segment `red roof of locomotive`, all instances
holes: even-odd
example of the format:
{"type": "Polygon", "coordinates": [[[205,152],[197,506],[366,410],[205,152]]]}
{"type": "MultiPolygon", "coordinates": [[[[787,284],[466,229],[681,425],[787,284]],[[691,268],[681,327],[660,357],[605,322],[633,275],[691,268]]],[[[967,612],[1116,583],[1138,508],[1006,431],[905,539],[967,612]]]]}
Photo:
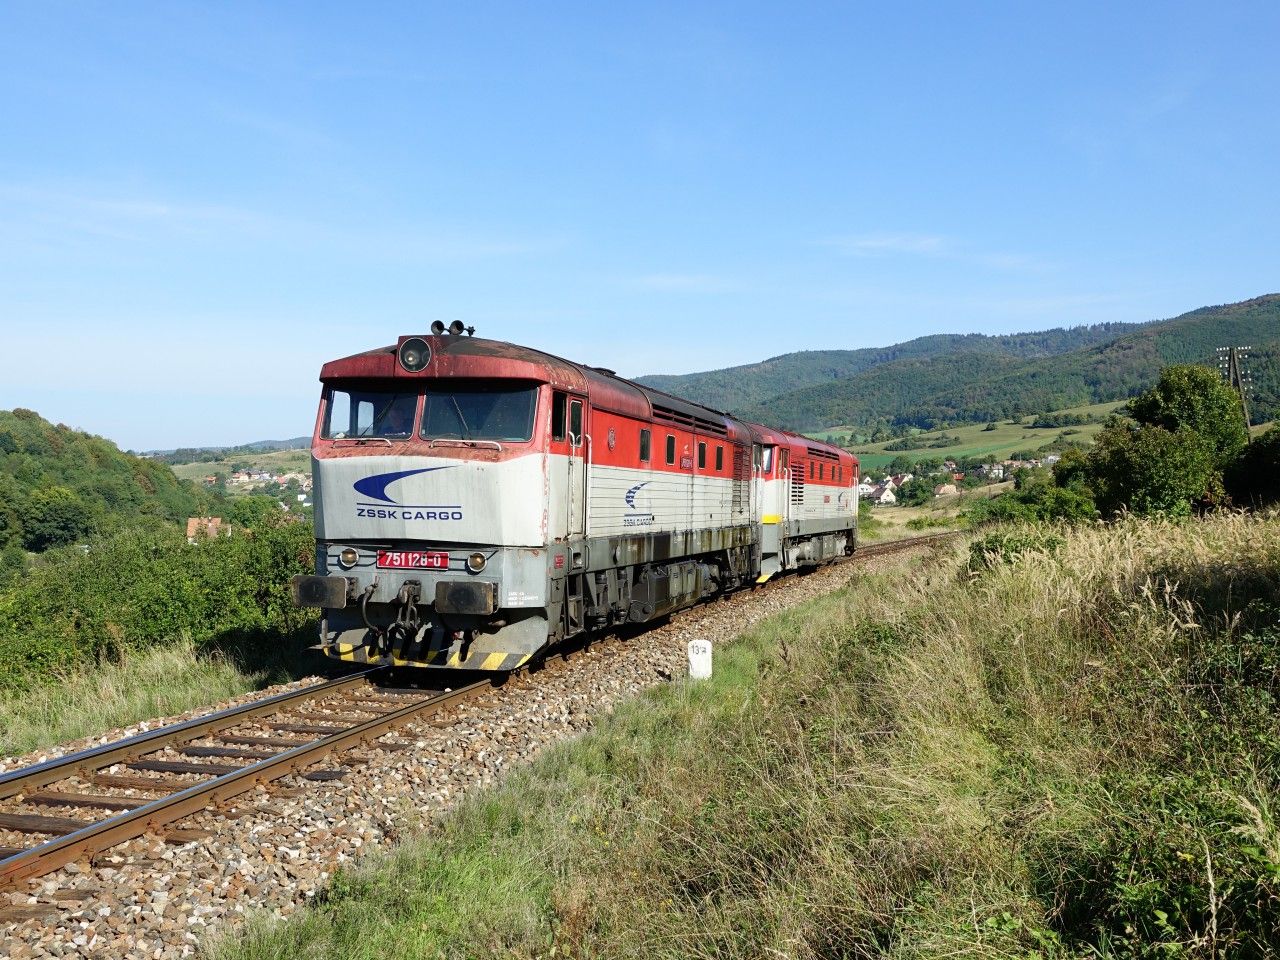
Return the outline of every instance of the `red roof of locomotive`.
{"type": "Polygon", "coordinates": [[[328,362],[322,367],[320,378],[323,382],[352,379],[427,379],[443,377],[505,378],[546,382],[560,388],[586,394],[594,407],[647,420],[655,419],[655,407],[668,414],[739,442],[815,447],[853,459],[847,451],[801,435],[735,419],[725,413],[617,376],[614,372],[582,365],[535,349],[506,342],[459,335],[428,335],[421,337],[432,349],[432,360],[422,372],[408,372],[397,361],[398,345],[410,337],[401,337],[399,343],[328,362]]]}

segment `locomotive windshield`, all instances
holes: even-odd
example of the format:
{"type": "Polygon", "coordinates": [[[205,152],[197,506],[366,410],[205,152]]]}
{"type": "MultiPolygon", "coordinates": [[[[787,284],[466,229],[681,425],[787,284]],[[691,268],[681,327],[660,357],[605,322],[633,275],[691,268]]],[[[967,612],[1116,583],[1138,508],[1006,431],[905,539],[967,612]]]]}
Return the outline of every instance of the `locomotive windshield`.
{"type": "Polygon", "coordinates": [[[407,439],[412,435],[418,398],[416,392],[410,393],[395,390],[365,387],[348,389],[336,387],[330,393],[322,436],[326,439],[394,438],[407,439]]]}
{"type": "Polygon", "coordinates": [[[525,442],[532,438],[537,386],[498,381],[462,385],[455,381],[447,387],[428,386],[425,391],[425,404],[420,434],[421,438],[525,442]]]}

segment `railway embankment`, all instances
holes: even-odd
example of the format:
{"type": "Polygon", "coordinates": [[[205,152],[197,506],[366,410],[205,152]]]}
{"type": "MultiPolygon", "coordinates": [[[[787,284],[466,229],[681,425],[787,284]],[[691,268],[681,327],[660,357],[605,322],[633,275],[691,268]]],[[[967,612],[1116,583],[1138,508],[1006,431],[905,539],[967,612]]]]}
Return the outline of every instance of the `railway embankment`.
{"type": "MultiPolygon", "coordinates": [[[[297,771],[247,794],[212,801],[207,808],[0,893],[0,942],[10,956],[175,957],[192,955],[212,934],[232,931],[249,915],[282,917],[334,896],[333,883],[357,862],[449,814],[464,797],[493,786],[561,742],[576,737],[643,690],[683,676],[686,641],[695,636],[723,644],[769,618],[928,547],[893,544],[849,563],[778,581],[681,614],[665,626],[577,651],[572,658],[432,716],[410,719],[372,743],[332,754],[320,770],[297,771]]],[[[197,764],[244,764],[248,754],[229,755],[226,743],[279,744],[278,720],[296,731],[303,720],[263,717],[264,723],[220,731],[223,746],[198,745],[197,764]]],[[[81,771],[94,783],[59,787],[57,793],[116,791],[112,798],[128,805],[156,768],[126,761],[118,768],[81,771]]],[[[0,764],[9,769],[142,730],[143,724],[0,764]]],[[[14,814],[94,819],[85,809],[30,806],[15,796],[5,809],[14,814]]],[[[158,759],[174,762],[163,776],[171,778],[193,760],[189,748],[177,743],[158,759]]],[[[0,835],[0,846],[29,847],[38,836],[11,831],[0,835]]],[[[275,695],[305,685],[304,681],[263,691],[275,695]]],[[[144,729],[156,732],[170,720],[155,718],[144,729]]],[[[11,822],[31,830],[44,821],[11,822]]],[[[179,773],[194,785],[199,773],[179,773]]]]}
{"type": "MultiPolygon", "coordinates": [[[[1266,956],[1280,940],[1280,826],[1276,822],[1280,732],[1276,699],[1280,669],[1280,518],[1221,515],[1197,522],[1132,521],[1067,529],[1017,528],[919,555],[901,555],[853,572],[841,589],[732,630],[742,638],[717,650],[713,679],[663,685],[613,711],[588,734],[551,750],[385,854],[338,872],[314,903],[285,922],[263,917],[214,950],[221,960],[279,957],[560,956],[1266,956]]],[[[648,667],[677,671],[678,645],[648,667]]]]}

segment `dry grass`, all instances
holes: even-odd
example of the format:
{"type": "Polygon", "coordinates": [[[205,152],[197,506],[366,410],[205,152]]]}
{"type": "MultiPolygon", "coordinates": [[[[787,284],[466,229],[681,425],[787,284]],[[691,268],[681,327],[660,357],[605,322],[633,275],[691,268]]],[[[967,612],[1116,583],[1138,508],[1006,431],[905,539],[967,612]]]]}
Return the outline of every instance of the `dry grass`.
{"type": "Polygon", "coordinates": [[[1279,642],[1260,642],[1280,605],[1280,520],[1223,515],[1204,522],[1147,522],[1016,533],[1013,563],[949,550],[872,576],[856,573],[847,589],[771,619],[718,656],[714,680],[665,687],[619,711],[592,734],[555,752],[397,851],[340,880],[327,902],[284,924],[261,923],[217,953],[223,958],[483,956],[813,957],[1260,956],[1277,929],[1276,770],[1280,765],[1272,690],[1280,673],[1279,642]],[[1204,887],[1206,856],[1222,881],[1204,887]]]}

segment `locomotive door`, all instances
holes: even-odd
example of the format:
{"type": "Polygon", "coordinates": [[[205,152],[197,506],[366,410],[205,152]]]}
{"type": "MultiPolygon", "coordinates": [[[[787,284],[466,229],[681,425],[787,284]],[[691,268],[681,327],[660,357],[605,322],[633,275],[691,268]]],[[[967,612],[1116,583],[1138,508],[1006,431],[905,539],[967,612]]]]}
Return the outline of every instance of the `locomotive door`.
{"type": "Polygon", "coordinates": [[[784,524],[790,517],[790,491],[791,487],[790,450],[784,447],[778,450],[778,469],[777,476],[780,480],[775,484],[776,494],[776,513],[781,517],[784,524]]]}
{"type": "Polygon", "coordinates": [[[748,514],[754,522],[760,516],[759,505],[761,501],[761,486],[763,482],[760,476],[763,465],[763,452],[761,444],[752,444],[752,477],[749,486],[749,495],[748,514]]]}
{"type": "Polygon", "coordinates": [[[573,397],[569,402],[569,418],[568,435],[569,445],[568,468],[568,484],[567,534],[570,538],[585,535],[586,493],[587,473],[586,458],[589,440],[584,433],[584,401],[573,397]]]}

